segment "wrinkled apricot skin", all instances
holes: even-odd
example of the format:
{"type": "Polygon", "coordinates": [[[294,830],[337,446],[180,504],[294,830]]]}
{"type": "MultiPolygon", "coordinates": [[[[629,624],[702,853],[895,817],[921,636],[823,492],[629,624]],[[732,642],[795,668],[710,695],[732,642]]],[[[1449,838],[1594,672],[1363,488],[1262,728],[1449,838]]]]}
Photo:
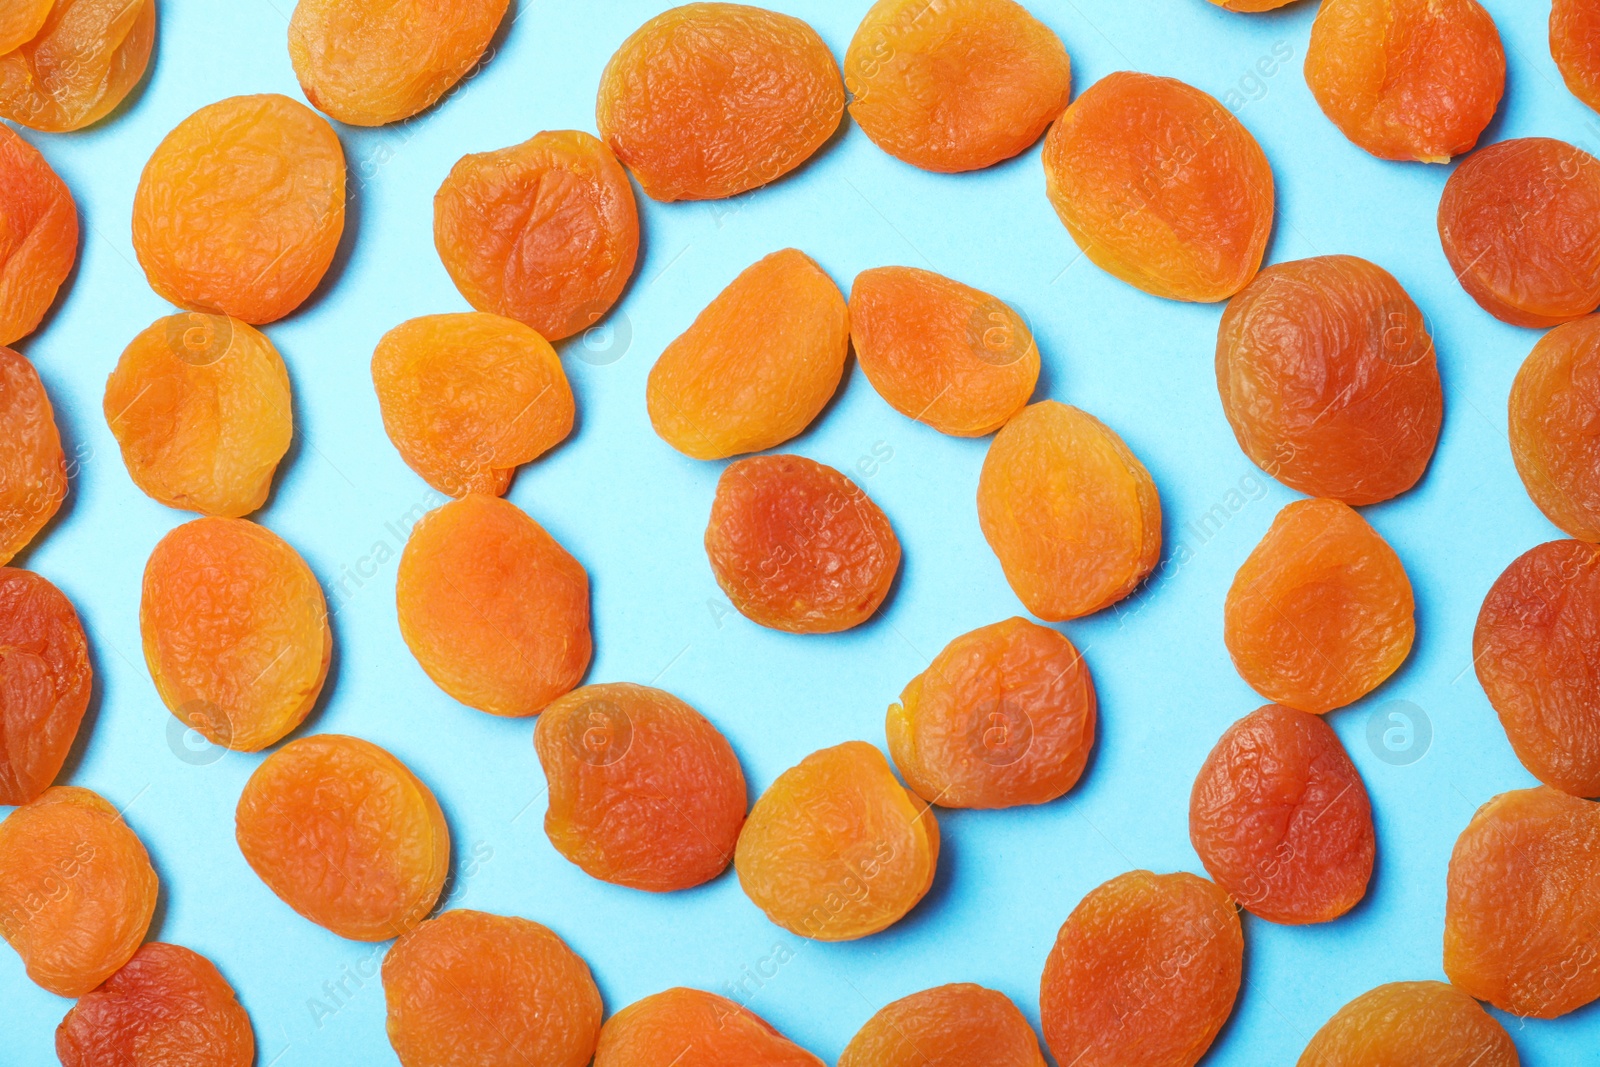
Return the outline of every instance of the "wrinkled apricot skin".
{"type": "Polygon", "coordinates": [[[0,347],[0,566],[10,562],[48,523],[58,510],[68,488],[67,468],[52,405],[33,366],[26,358],[8,348],[0,347]]]}
{"type": "Polygon", "coordinates": [[[752,6],[728,3],[692,3],[667,10],[644,24],[622,44],[603,70],[597,101],[597,127],[602,137],[648,195],[658,201],[699,200],[731,197],[774,181],[806,162],[839,127],[845,104],[844,85],[831,51],[811,27],[797,18],[752,6]]]}
{"type": "Polygon", "coordinates": [[[1444,187],[1437,219],[1443,250],[1462,287],[1486,311],[1511,325],[1545,328],[1578,318],[1600,306],[1600,160],[1569,144],[1555,139],[1534,137],[1501,141],[1474,152],[1457,167],[1444,187]]]}
{"type": "Polygon", "coordinates": [[[888,711],[886,729],[891,757],[907,784],[927,802],[950,808],[997,808],[1050,802],[1073,789],[1083,771],[1095,739],[1096,695],[1088,667],[1070,641],[1056,631],[1017,617],[972,631],[950,642],[923,673],[912,680],[888,711]]]}
{"type": "Polygon", "coordinates": [[[1359,506],[1390,499],[1417,484],[1431,460],[1442,423],[1443,397],[1434,346],[1421,312],[1398,282],[1380,267],[1356,257],[1337,254],[1269,266],[1228,303],[1219,328],[1215,368],[1223,409],[1242,450],[1258,466],[1294,490],[1359,506]]]}
{"type": "Polygon", "coordinates": [[[262,761],[245,785],[236,808],[236,840],[246,861],[271,891],[303,917],[349,940],[376,942],[400,936],[424,919],[439,897],[449,867],[450,839],[443,813],[432,793],[403,763],[382,748],[352,736],[322,734],[294,741],[262,761]]]}
{"type": "Polygon", "coordinates": [[[1595,948],[1595,931],[1600,928],[1600,805],[1544,787],[1502,793],[1480,808],[1455,844],[1448,869],[1443,964],[1451,983],[1466,993],[1514,1015],[1548,1019],[1561,1016],[1600,998],[1600,965],[1595,948]]]}
{"type": "Polygon", "coordinates": [[[927,170],[949,173],[981,169],[1024,152],[1068,106],[1072,73],[1068,54],[1058,36],[1014,0],[958,0],[932,7],[923,0],[877,0],[858,27],[844,58],[844,80],[853,98],[849,112],[872,141],[895,158],[927,170]]]}
{"type": "Polygon", "coordinates": [[[1190,794],[1190,840],[1211,877],[1243,907],[1267,921],[1295,925],[1330,921],[1349,911],[1365,894],[1375,860],[1376,844],[1370,802],[1359,774],[1332,728],[1321,717],[1271,704],[1234,723],[1223,735],[1202,766],[1190,794]]]}
{"type": "Polygon", "coordinates": [[[225,314],[257,326],[275,321],[297,309],[319,285],[333,260],[344,229],[346,173],[342,147],[330,124],[303,105],[277,94],[233,97],[198,110],[167,135],[144,168],[134,199],[133,247],[154,291],[188,310],[225,314]]]}
{"type": "Polygon", "coordinates": [[[1393,982],[1375,988],[1346,1004],[1316,1032],[1298,1061],[1297,1067],[1387,1067],[1407,1063],[1427,1064],[1431,1067],[1518,1067],[1519,1059],[1509,1033],[1469,995],[1446,983],[1434,981],[1393,982]]]}
{"type": "Polygon", "coordinates": [[[922,800],[900,785],[882,754],[870,744],[854,741],[816,752],[778,777],[752,808],[738,842],[735,864],[744,893],[776,924],[800,936],[828,942],[859,939],[881,931],[903,918],[925,895],[933,882],[939,851],[939,831],[933,813],[922,800]]]}
{"type": "Polygon", "coordinates": [[[860,365],[877,392],[899,413],[953,436],[976,437],[993,433],[1027,404],[1040,373],[1040,356],[1028,325],[1019,314],[995,297],[934,273],[914,268],[886,267],[861,272],[853,282],[849,306],[851,337],[860,365]]]}
{"type": "Polygon", "coordinates": [[[1243,937],[1238,913],[1223,891],[1207,880],[1188,873],[1156,874],[1138,869],[1112,879],[1087,894],[1064,923],[1044,967],[1040,993],[1041,1023],[1046,1042],[1058,1063],[1086,1067],[1191,1067],[1204,1055],[1231,1012],[1242,979],[1243,937]]]}
{"type": "Polygon", "coordinates": [[[173,529],[153,550],[144,570],[140,625],[146,662],[160,698],[178,719],[216,744],[239,751],[257,751],[277,742],[301,724],[320,696],[330,666],[333,641],[325,598],[314,574],[294,549],[270,530],[243,519],[203,518],[173,529]]]}
{"type": "Polygon", "coordinates": [[[26,42],[0,56],[0,117],[45,132],[70,132],[90,126],[115,110],[144,77],[153,48],[158,22],[157,0],[55,0],[41,28],[26,42]]]}
{"type": "Polygon", "coordinates": [[[1332,499],[1300,500],[1285,506],[1235,575],[1224,606],[1224,640],[1239,675],[1262,697],[1316,715],[1352,703],[1381,685],[1407,659],[1415,637],[1414,596],[1402,562],[1380,534],[1349,506],[1332,499]]]}
{"type": "Polygon", "coordinates": [[[36,330],[76,262],[79,234],[76,206],[70,191],[37,150],[8,127],[0,126],[0,345],[10,345],[36,330]]]}
{"type": "Polygon", "coordinates": [[[532,716],[581,682],[592,653],[588,576],[582,565],[529,516],[501,498],[473,494],[428,513],[415,527],[402,554],[397,576],[397,602],[401,635],[426,674],[449,695],[467,706],[501,716],[532,716]]]}
{"type": "Polygon", "coordinates": [[[1600,110],[1600,9],[1590,0],[1553,0],[1549,24],[1549,37],[1551,54],[1569,90],[1580,100],[1591,108],[1600,110]]]}
{"type": "Polygon", "coordinates": [[[0,566],[0,805],[21,805],[33,801],[49,787],[59,773],[75,739],[92,692],[93,672],[86,635],[72,603],[47,579],[28,571],[0,566]]]}
{"type": "Polygon", "coordinates": [[[403,1067],[584,1067],[590,1063],[601,1028],[603,1002],[586,963],[549,929],[528,920],[457,909],[425,922],[399,940],[386,954],[382,967],[389,1039],[403,1067]]]}
{"type": "Polygon", "coordinates": [[[1223,105],[1207,94],[1180,81],[1134,72],[1117,72],[1100,79],[1077,99],[1051,128],[1042,154],[1049,198],[1072,237],[1092,263],[1154,296],[1209,303],[1227,299],[1246,285],[1259,268],[1272,227],[1275,185],[1268,161],[1253,137],[1223,105]]]}
{"type": "Polygon", "coordinates": [[[772,448],[798,435],[819,415],[839,386],[848,352],[850,333],[848,305],[835,283],[805,253],[788,249],[771,254],[745,270],[699,314],[692,325],[666,348],[648,374],[647,403],[651,424],[662,439],[684,454],[697,459],[719,459],[772,448]]]}
{"type": "Polygon", "coordinates": [[[0,866],[7,874],[0,882],[0,934],[20,955],[30,979],[43,988],[62,997],[79,998],[106,980],[131,958],[143,940],[157,904],[158,879],[142,843],[111,804],[89,789],[58,785],[0,821],[0,866]]]}
{"type": "Polygon", "coordinates": [[[549,787],[545,832],[559,853],[597,879],[642,890],[664,892],[693,887],[718,877],[731,861],[747,808],[746,782],[738,758],[723,735],[693,707],[664,691],[631,684],[615,683],[582,687],[553,702],[539,715],[534,744],[549,787]]]}
{"type": "Polygon", "coordinates": [[[568,437],[575,419],[575,400],[558,355],[543,337],[522,323],[491,313],[432,315],[411,320],[386,333],[375,350],[371,371],[386,432],[408,466],[439,492],[458,497],[473,493],[503,496],[517,467],[538,457],[568,437]]]}
{"type": "Polygon", "coordinates": [[[1004,994],[967,982],[930,988],[898,1000],[878,1011],[854,1036],[838,1062],[838,1067],[924,1067],[933,1063],[943,1067],[1046,1067],[1038,1042],[1026,1018],[1004,994]]]}
{"type": "Polygon", "coordinates": [[[56,1032],[56,1052],[63,1067],[137,1067],[141,1065],[182,1064],[186,1067],[251,1067],[256,1054],[251,1022],[229,984],[207,958],[180,946],[154,942],[143,945],[128,963],[98,988],[84,996],[66,1015],[56,1032]]]}
{"type": "Polygon", "coordinates": [[[679,987],[648,996],[620,1010],[602,1028],[593,1067],[721,1067],[737,1064],[741,1067],[825,1067],[822,1060],[789,1041],[763,1019],[734,1002],[706,991],[679,987]]]}
{"type": "Polygon", "coordinates": [[[1014,592],[1031,613],[1049,622],[1065,621],[1101,610],[1131,593],[1159,561],[1161,549],[1161,505],[1152,477],[1115,432],[1090,414],[1052,400],[1031,405],[1003,427],[991,444],[981,470],[977,498],[980,525],[1014,592]]]}
{"type": "Polygon", "coordinates": [[[0,11],[0,56],[10,53],[34,38],[43,27],[56,0],[14,0],[0,11]]]}
{"type": "Polygon", "coordinates": [[[242,321],[190,311],[158,320],[130,343],[107,382],[102,408],[131,478],[151,498],[170,507],[230,518],[246,516],[265,505],[277,467],[293,440],[292,389],[284,362],[268,338],[242,321]]]}
{"type": "Polygon", "coordinates": [[[1547,518],[1571,536],[1588,542],[1600,542],[1600,400],[1600,316],[1588,316],[1554,328],[1538,341],[1518,372],[1509,397],[1508,428],[1512,457],[1530,498],[1547,518]]]}

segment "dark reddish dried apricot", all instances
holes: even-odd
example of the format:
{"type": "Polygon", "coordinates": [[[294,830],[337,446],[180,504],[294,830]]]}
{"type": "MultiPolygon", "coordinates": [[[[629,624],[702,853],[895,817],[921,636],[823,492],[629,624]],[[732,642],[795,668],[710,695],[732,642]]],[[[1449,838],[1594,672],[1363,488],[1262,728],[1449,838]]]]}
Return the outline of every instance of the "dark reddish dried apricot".
{"type": "Polygon", "coordinates": [[[1434,981],[1393,982],[1376,987],[1345,1005],[1316,1032],[1299,1059],[1296,1067],[1393,1067],[1406,1063],[1426,1064],[1430,1067],[1518,1067],[1519,1061],[1514,1044],[1504,1028],[1468,994],[1447,983],[1434,981]]]}
{"type": "Polygon", "coordinates": [[[1513,461],[1532,500],[1551,522],[1572,536],[1588,542],[1600,542],[1600,422],[1600,316],[1588,316],[1553,328],[1538,341],[1518,372],[1510,393],[1508,428],[1513,461]]]}
{"type": "Polygon", "coordinates": [[[93,672],[85,633],[72,603],[50,581],[29,571],[0,566],[0,805],[19,805],[31,802],[46,790],[58,775],[75,739],[92,691],[93,672]]]}
{"type": "Polygon", "coordinates": [[[1553,0],[1549,24],[1549,39],[1551,54],[1569,90],[1589,107],[1600,110],[1600,7],[1590,0],[1553,0]]]}
{"type": "Polygon", "coordinates": [[[679,987],[648,996],[618,1011],[603,1026],[593,1067],[719,1067],[736,1064],[742,1067],[824,1067],[823,1061],[783,1037],[763,1019],[733,1001],[706,991],[679,987]]]}
{"type": "Polygon", "coordinates": [[[1210,2],[1230,11],[1249,13],[1256,13],[1274,10],[1294,2],[1294,0],[1210,0],[1210,2]]]}
{"type": "Polygon", "coordinates": [[[89,126],[111,113],[143,78],[152,52],[157,28],[157,0],[54,0],[41,28],[24,43],[0,55],[0,116],[40,131],[69,132],[89,126]]]}
{"type": "Polygon", "coordinates": [[[68,488],[66,463],[51,403],[34,367],[26,358],[8,348],[0,347],[0,565],[6,564],[25,548],[57,512],[68,488]]]}
{"type": "Polygon", "coordinates": [[[8,127],[0,125],[0,345],[10,345],[34,331],[54,301],[58,291],[72,270],[78,253],[79,227],[75,202],[66,185],[35,148],[8,127]]]}
{"type": "Polygon", "coordinates": [[[872,1016],[855,1035],[838,1061],[838,1067],[1046,1067],[1038,1042],[1026,1019],[1006,995],[974,984],[958,983],[927,989],[891,1003],[872,1016]]]}

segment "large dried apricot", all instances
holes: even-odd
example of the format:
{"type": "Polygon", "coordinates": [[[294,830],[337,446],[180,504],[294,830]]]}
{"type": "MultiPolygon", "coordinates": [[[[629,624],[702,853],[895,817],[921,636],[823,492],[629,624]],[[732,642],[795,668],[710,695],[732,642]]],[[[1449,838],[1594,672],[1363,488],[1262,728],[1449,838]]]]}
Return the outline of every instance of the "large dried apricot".
{"type": "Polygon", "coordinates": [[[864,742],[854,741],[816,752],[779,776],[752,808],[738,842],[735,864],[743,890],[774,923],[800,936],[823,941],[850,941],[881,931],[903,918],[931,888],[939,852],[939,828],[928,805],[899,783],[880,751],[864,742]]]}
{"type": "Polygon", "coordinates": [[[968,982],[931,988],[894,1001],[873,1015],[851,1040],[838,1061],[838,1067],[1046,1067],[1036,1036],[1024,1016],[1004,994],[968,982]]]}
{"type": "Polygon", "coordinates": [[[87,127],[111,113],[143,78],[153,49],[157,26],[157,0],[55,0],[40,30],[24,43],[0,56],[0,116],[40,131],[69,132],[87,127]]]}
{"type": "Polygon", "coordinates": [[[133,245],[154,291],[180,307],[224,314],[258,325],[278,320],[298,308],[316,289],[332,262],[344,229],[346,170],[340,141],[328,122],[300,103],[276,94],[233,97],[201,109],[179,124],[158,146],[143,171],[133,206],[133,245]]]}
{"type": "Polygon", "coordinates": [[[1268,921],[1294,925],[1331,921],[1351,909],[1365,894],[1375,860],[1376,842],[1369,798],[1359,774],[1332,728],[1320,717],[1278,705],[1268,705],[1233,723],[1209,754],[1194,783],[1190,803],[1190,840],[1210,875],[1242,906],[1268,921]]]}
{"type": "Polygon", "coordinates": [[[809,257],[793,248],[771,254],[745,270],[699,314],[692,325],[666,348],[649,373],[646,393],[650,420],[657,433],[673,447],[696,459],[717,459],[771,448],[799,434],[818,416],[837,390],[848,354],[850,335],[848,306],[837,286],[809,257]]]}
{"type": "Polygon", "coordinates": [[[1275,187],[1269,163],[1256,141],[1231,112],[1211,96],[1178,80],[1133,72],[1117,72],[1102,78],[1079,97],[1053,126],[1046,141],[1043,158],[1049,198],[1075,242],[1092,262],[1124,281],[1159,297],[1209,303],[1227,298],[1247,284],[1259,268],[1272,227],[1275,187]]]}
{"type": "Polygon", "coordinates": [[[733,196],[771,182],[800,166],[830,138],[843,118],[845,90],[832,53],[814,30],[800,19],[753,6],[729,3],[691,3],[668,10],[647,22],[622,44],[603,71],[597,101],[597,124],[601,135],[651,198],[660,201],[712,199],[733,196]]]}
{"type": "Polygon", "coordinates": [[[110,803],[88,789],[65,786],[49,788],[33,802],[14,810],[0,826],[0,934],[18,952],[32,981],[63,997],[81,997],[99,985],[131,959],[144,938],[156,906],[159,883],[144,846],[110,803]]]}
{"type": "Polygon", "coordinates": [[[528,920],[459,909],[445,912],[405,935],[388,951],[382,966],[389,1039],[403,1067],[585,1067],[593,1056],[602,1021],[602,1000],[585,962],[548,928],[528,920]]]}
{"type": "Polygon", "coordinates": [[[1109,880],[1086,895],[1063,924],[1045,965],[1040,990],[1041,1021],[1046,1042],[1058,1062],[1079,1067],[1191,1067],[1204,1055],[1231,1012],[1241,982],[1244,944],[1238,913],[1223,891],[1207,880],[1188,873],[1156,874],[1138,869],[1109,880]]]}
{"type": "Polygon", "coordinates": [[[400,561],[397,580],[397,602],[401,635],[425,672],[445,692],[462,703],[498,716],[533,715],[581,682],[592,652],[588,577],[584,568],[543,528],[514,505],[496,497],[474,493],[427,514],[413,529],[400,561]]]}
{"type": "Polygon", "coordinates": [[[1512,457],[1529,496],[1550,521],[1570,535],[1586,541],[1600,542],[1600,419],[1600,316],[1589,316],[1553,328],[1539,340],[1519,370],[1510,393],[1508,426],[1512,457]]]}
{"type": "Polygon", "coordinates": [[[1511,1036],[1472,997],[1451,985],[1435,981],[1392,982],[1370,990],[1345,1005],[1316,1032],[1299,1059],[1296,1067],[1396,1067],[1403,1064],[1425,1064],[1429,1067],[1518,1067],[1519,1061],[1511,1036]]]}
{"type": "Polygon", "coordinates": [[[28,545],[57,512],[68,488],[66,462],[50,400],[32,364],[24,357],[8,348],[0,347],[0,565],[7,563],[28,545]]]}
{"type": "Polygon", "coordinates": [[[404,461],[432,487],[453,497],[479,492],[497,496],[506,492],[516,468],[550,450],[571,432],[575,416],[574,397],[556,351],[535,330],[513,319],[485,313],[431,315],[411,320],[384,334],[372,359],[372,375],[385,428],[404,461]]]}
{"type": "Polygon", "coordinates": [[[59,773],[75,739],[92,691],[93,673],[85,632],[71,602],[50,581],[29,571],[0,566],[0,805],[21,805],[34,800],[48,788],[59,773]]]}
{"type": "Polygon", "coordinates": [[[646,997],[616,1012],[602,1028],[593,1067],[824,1067],[822,1060],[789,1041],[753,1012],[721,996],[696,989],[677,987],[646,997]]]}
{"type": "Polygon", "coordinates": [[[1156,565],[1161,551],[1161,508],[1156,488],[1148,472],[1115,432],[1090,414],[1053,400],[1031,405],[1005,425],[992,441],[980,473],[977,502],[980,525],[1014,592],[1031,613],[1048,621],[1064,621],[1097,611],[1128,595],[1156,565]]]}
{"type": "Polygon", "coordinates": [[[7,126],[0,126],[0,345],[9,345],[34,331],[54,301],[58,291],[70,273],[77,256],[79,227],[75,203],[69,189],[36,149],[7,126]]]}
{"type": "Polygon", "coordinates": [[[1600,7],[1591,0],[1553,0],[1549,24],[1549,39],[1551,54],[1569,90],[1589,107],[1600,110],[1600,7]]]}
{"type": "Polygon", "coordinates": [[[1269,266],[1229,302],[1220,324],[1215,362],[1223,410],[1242,449],[1252,461],[1286,485],[1305,493],[1361,506],[1387,499],[1412,488],[1426,470],[1436,445],[1443,414],[1443,397],[1433,343],[1420,310],[1397,281],[1380,267],[1356,257],[1337,254],[1269,266]]]}
{"type": "Polygon", "coordinates": [[[35,37],[43,27],[56,0],[12,0],[0,9],[0,56],[10,53],[35,37]]]}

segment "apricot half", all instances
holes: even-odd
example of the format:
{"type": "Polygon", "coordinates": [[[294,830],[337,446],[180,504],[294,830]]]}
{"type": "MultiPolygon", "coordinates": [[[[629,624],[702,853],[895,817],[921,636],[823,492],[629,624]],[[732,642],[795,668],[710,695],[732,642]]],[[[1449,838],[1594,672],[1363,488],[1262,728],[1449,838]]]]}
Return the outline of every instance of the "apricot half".
{"type": "Polygon", "coordinates": [[[0,345],[10,345],[35,331],[68,277],[78,256],[79,229],[76,205],[69,189],[37,150],[9,127],[0,125],[0,345]]]}
{"type": "Polygon", "coordinates": [[[934,987],[894,1001],[873,1015],[851,1040],[838,1062],[838,1067],[985,1067],[1046,1067],[1037,1039],[1027,1020],[1006,995],[968,982],[934,987]]]}
{"type": "Polygon", "coordinates": [[[1577,98],[1590,107],[1600,110],[1600,8],[1590,0],[1553,0],[1549,22],[1549,41],[1551,54],[1568,88],[1577,98]]]}
{"type": "Polygon", "coordinates": [[[1600,542],[1600,403],[1600,316],[1587,316],[1553,328],[1539,340],[1519,370],[1511,389],[1508,407],[1508,428],[1512,457],[1529,496],[1550,521],[1571,536],[1588,542],[1600,542]]]}
{"type": "Polygon", "coordinates": [[[1386,1067],[1406,1063],[1425,1063],[1433,1067],[1519,1067],[1519,1058],[1508,1032],[1468,994],[1447,983],[1433,981],[1391,982],[1370,990],[1345,1005],[1316,1032],[1299,1059],[1296,1067],[1386,1067]]]}
{"type": "Polygon", "coordinates": [[[68,490],[67,466],[52,405],[34,366],[26,358],[8,348],[0,347],[0,566],[10,562],[52,520],[68,490]]]}
{"type": "MultiPolygon", "coordinates": [[[[38,31],[20,45],[0,55],[0,116],[36,130],[51,132],[72,132],[94,124],[116,109],[143,78],[152,53],[158,25],[157,0],[55,0],[38,31]]],[[[24,7],[34,6],[34,0],[21,0],[24,7]]]]}
{"type": "Polygon", "coordinates": [[[824,1067],[823,1061],[785,1038],[762,1018],[731,1000],[702,990],[679,987],[651,995],[621,1009],[604,1024],[595,1054],[594,1067],[730,1067],[824,1067]]]}
{"type": "Polygon", "coordinates": [[[0,804],[19,805],[33,801],[49,787],[59,773],[74,742],[93,690],[93,671],[86,635],[71,601],[48,580],[29,571],[0,566],[0,804]]]}

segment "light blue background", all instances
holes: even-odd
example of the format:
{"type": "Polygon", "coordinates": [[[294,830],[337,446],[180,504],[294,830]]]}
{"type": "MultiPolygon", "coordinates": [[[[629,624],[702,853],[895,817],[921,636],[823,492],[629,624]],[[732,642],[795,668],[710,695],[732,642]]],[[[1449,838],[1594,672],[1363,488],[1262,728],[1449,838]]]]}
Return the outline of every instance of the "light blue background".
{"type": "MultiPolygon", "coordinates": [[[[1103,708],[1097,755],[1078,790],[1044,809],[939,814],[946,845],[934,890],[905,922],[865,942],[809,945],[767,923],[729,875],[695,891],[658,897],[597,883],[557,856],[542,833],[543,779],[531,748],[532,721],[501,721],[457,705],[429,683],[400,642],[393,602],[395,558],[410,520],[440,500],[404,466],[384,435],[367,368],[377,338],[409,316],[466,309],[432,249],[431,195],[460,155],[512,145],[543,129],[591,128],[598,75],[612,50],[666,0],[514,0],[515,17],[485,69],[420,121],[375,132],[341,128],[354,181],[347,244],[322,291],[300,313],[267,329],[292,369],[299,433],[262,520],[303,552],[335,604],[336,657],[324,705],[299,732],[351,732],[390,748],[435,789],[449,818],[457,855],[449,903],[530,917],[555,928],[592,966],[610,1011],[674,984],[732,994],[830,1063],[863,1021],[886,1001],[941,982],[972,980],[1006,991],[1037,1025],[1037,979],[1057,928],[1086,890],[1130,868],[1201,870],[1187,839],[1187,793],[1200,762],[1227,724],[1262,703],[1233,672],[1221,639],[1222,599],[1233,572],[1292,493],[1259,474],[1239,451],[1220,412],[1211,362],[1220,307],[1162,302],[1116,281],[1082,258],[1045,200],[1038,148],[983,174],[938,177],[897,163],[850,124],[799,174],[731,202],[642,206],[646,242],[635,282],[603,331],[562,346],[581,415],[573,438],[519,476],[510,494],[584,562],[593,580],[597,653],[588,679],[654,682],[692,701],[732,738],[755,792],[809,752],[854,737],[882,745],[885,705],[957,633],[1021,612],[979,530],[972,499],[986,442],[947,439],[892,412],[853,367],[837,401],[793,449],[849,472],[889,514],[906,549],[902,577],[882,617],[848,635],[798,638],[761,629],[730,610],[712,578],[700,542],[719,466],[685,459],[652,435],[644,409],[644,379],[655,356],[741,268],[789,244],[811,253],[846,290],[858,270],[891,263],[932,268],[1002,296],[1032,319],[1046,365],[1037,395],[1080,404],[1118,430],[1155,475],[1164,506],[1169,562],[1180,541],[1193,555],[1116,609],[1063,627],[1091,663],[1103,708]],[[1220,503],[1230,516],[1208,541],[1189,525],[1220,503]]],[[[1418,594],[1419,643],[1401,673],[1367,701],[1331,716],[1374,797],[1381,853],[1367,900],[1337,923],[1285,929],[1247,916],[1247,987],[1207,1063],[1243,1067],[1292,1063],[1314,1030],[1345,1001],[1383,981],[1438,977],[1446,859],[1477,804],[1533,781],[1515,759],[1470,669],[1470,632],[1483,592],[1514,555],[1556,534],[1525,497],[1507,452],[1504,406],[1512,376],[1538,335],[1493,321],[1457,287],[1440,250],[1433,217],[1447,168],[1377,162],[1345,141],[1317,110],[1300,73],[1314,4],[1261,16],[1230,15],[1199,0],[1032,0],[1072,53],[1076,90],[1119,68],[1177,76],[1227,101],[1268,152],[1278,181],[1278,223],[1268,260],[1353,252],[1392,270],[1432,320],[1448,402],[1443,437],[1427,479],[1404,498],[1365,511],[1404,559],[1418,594]],[[1410,700],[1432,721],[1432,748],[1410,766],[1383,762],[1366,740],[1373,709],[1410,700]]],[[[149,290],[130,250],[130,206],[140,169],[161,137],[194,109],[231,94],[299,93],[284,46],[290,0],[165,0],[150,82],[109,122],[70,137],[29,135],[75,191],[85,225],[80,266],[57,313],[22,348],[43,374],[77,468],[63,516],[19,562],[58,582],[80,608],[96,653],[97,697],[63,781],[94,788],[126,810],[162,876],[161,906],[150,937],[185,944],[216,960],[254,1018],[262,1065],[389,1064],[377,947],[347,942],[295,916],[252,875],[233,842],[233,804],[259,757],[193,747],[157,699],[142,661],[137,616],[141,571],[151,546],[187,516],[145,499],[129,480],[99,409],[104,380],[127,341],[169,308],[149,290]]],[[[1600,150],[1600,120],[1565,91],[1547,51],[1545,2],[1490,0],[1510,61],[1507,99],[1485,140],[1541,133],[1600,150]]],[[[0,948],[0,1064],[54,1064],[52,1031],[70,1004],[32,986],[14,954],[0,948]]],[[[1600,1062],[1600,1009],[1551,1023],[1503,1018],[1531,1067],[1600,1062]]],[[[776,0],[775,6],[807,19],[841,56],[868,0],[776,0]]]]}

